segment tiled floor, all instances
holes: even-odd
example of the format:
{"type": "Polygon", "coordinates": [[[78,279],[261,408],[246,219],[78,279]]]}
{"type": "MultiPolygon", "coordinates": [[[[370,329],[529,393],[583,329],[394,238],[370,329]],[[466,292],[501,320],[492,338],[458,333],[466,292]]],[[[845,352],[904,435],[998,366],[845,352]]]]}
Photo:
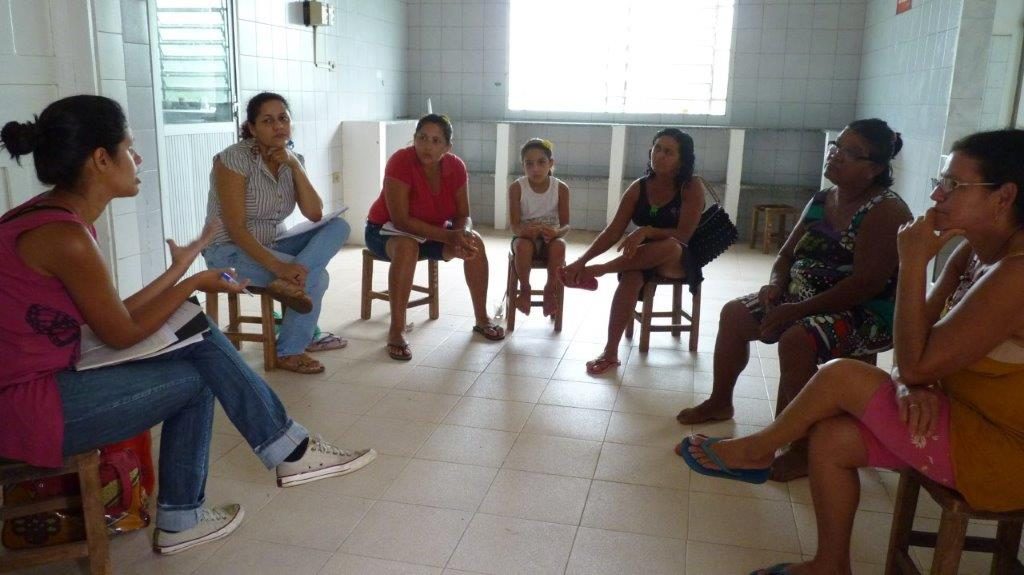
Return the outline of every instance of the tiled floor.
{"type": "MultiPolygon", "coordinates": [[[[558,334],[539,312],[518,319],[516,332],[502,342],[489,342],[470,332],[473,324],[469,297],[457,263],[441,264],[441,319],[430,321],[423,306],[410,314],[413,361],[401,364],[386,357],[383,344],[388,316],[386,304],[375,302],[371,321],[359,321],[360,256],[358,247],[346,247],[331,265],[332,283],[320,327],[351,339],[348,349],[320,354],[329,369],[316,377],[273,372],[267,378],[297,420],[329,440],[351,447],[373,446],[382,454],[371,466],[352,475],[281,490],[220,412],[215,427],[208,492],[209,502],[241,502],[247,513],[244,525],[228,539],[168,558],[149,552],[149,533],[137,532],[113,540],[116,573],[372,574],[563,573],[731,575],[812,554],[817,541],[807,480],[757,486],[712,479],[691,473],[672,452],[673,444],[690,431],[724,434],[748,433],[770,422],[779,371],[775,347],[759,344],[737,387],[736,420],[692,428],[675,423],[674,414],[711,393],[710,368],[719,310],[728,299],[757,289],[769,275],[771,257],[738,246],[706,268],[699,353],[686,352],[686,341],[655,333],[646,356],[624,339],[619,370],[594,378],[585,373],[583,363],[601,350],[614,280],[604,278],[597,293],[567,290],[564,330],[558,334]]],[[[853,543],[856,574],[882,573],[895,487],[894,474],[866,471],[853,543]]],[[[493,310],[503,294],[507,239],[493,232],[486,240],[492,263],[490,301],[493,310]]],[[[987,561],[968,553],[962,573],[987,573],[987,561]]],[[[261,370],[261,348],[249,343],[242,353],[261,370]]],[[[574,235],[569,255],[581,252],[592,235],[574,235]]],[[[924,504],[923,517],[937,517],[934,505],[924,504]]],[[[378,266],[377,286],[385,282],[384,266],[378,266]]],[[[33,572],[74,572],[74,566],[33,572]]]]}

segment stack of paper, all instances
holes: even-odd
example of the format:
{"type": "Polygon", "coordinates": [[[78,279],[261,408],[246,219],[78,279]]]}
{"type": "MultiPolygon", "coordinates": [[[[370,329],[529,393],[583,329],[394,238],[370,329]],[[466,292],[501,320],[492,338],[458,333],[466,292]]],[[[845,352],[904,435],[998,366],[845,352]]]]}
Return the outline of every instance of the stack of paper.
{"type": "Polygon", "coordinates": [[[197,300],[191,298],[182,304],[160,328],[150,336],[130,347],[122,349],[115,349],[103,343],[88,326],[83,326],[81,332],[81,355],[74,369],[81,371],[154,357],[202,340],[202,334],[209,330],[209,324],[205,315],[197,300]]]}

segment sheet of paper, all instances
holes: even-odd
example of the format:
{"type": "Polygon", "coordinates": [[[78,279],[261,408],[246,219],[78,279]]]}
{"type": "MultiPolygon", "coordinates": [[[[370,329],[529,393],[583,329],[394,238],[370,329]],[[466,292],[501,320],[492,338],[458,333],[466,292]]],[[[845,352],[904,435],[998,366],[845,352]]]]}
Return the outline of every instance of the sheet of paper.
{"type": "Polygon", "coordinates": [[[347,205],[337,210],[324,215],[319,221],[313,222],[307,220],[299,223],[292,227],[278,233],[276,240],[277,241],[298,235],[318,228],[324,225],[336,217],[348,210],[347,205]]]}
{"type": "Polygon", "coordinates": [[[128,348],[116,349],[102,343],[88,325],[82,326],[80,345],[81,349],[80,357],[74,369],[81,371],[122,363],[161,354],[164,349],[177,344],[180,338],[175,333],[191,322],[196,326],[192,333],[182,334],[186,339],[195,336],[198,328],[200,335],[209,328],[200,322],[192,322],[197,315],[203,314],[202,308],[193,301],[185,301],[168,319],[164,324],[148,337],[128,348]]]}
{"type": "Polygon", "coordinates": [[[382,235],[403,236],[409,237],[415,239],[418,243],[423,243],[427,241],[427,238],[399,230],[390,221],[383,224],[380,232],[382,235]]]}

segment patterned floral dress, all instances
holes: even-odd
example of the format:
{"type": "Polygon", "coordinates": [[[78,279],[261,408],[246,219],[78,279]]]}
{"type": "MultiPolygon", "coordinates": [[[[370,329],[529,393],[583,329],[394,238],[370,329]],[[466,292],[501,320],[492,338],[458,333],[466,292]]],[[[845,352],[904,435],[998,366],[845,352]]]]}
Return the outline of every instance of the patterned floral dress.
{"type": "MultiPolygon", "coordinates": [[[[842,230],[834,229],[825,216],[825,202],[829,190],[822,190],[815,194],[805,210],[802,222],[805,232],[795,248],[788,290],[784,297],[785,303],[796,303],[810,298],[830,289],[853,273],[854,248],[861,223],[869,211],[886,200],[903,201],[898,195],[890,190],[885,190],[864,203],[854,215],[848,227],[842,230]]],[[[896,276],[895,271],[881,292],[862,304],[844,311],[807,316],[793,323],[803,327],[815,344],[820,364],[835,358],[867,356],[888,350],[892,345],[892,323],[895,304],[896,276]]],[[[759,323],[763,320],[766,310],[759,302],[757,293],[739,298],[759,323]]],[[[764,339],[765,343],[775,343],[783,330],[772,337],[764,339]]]]}

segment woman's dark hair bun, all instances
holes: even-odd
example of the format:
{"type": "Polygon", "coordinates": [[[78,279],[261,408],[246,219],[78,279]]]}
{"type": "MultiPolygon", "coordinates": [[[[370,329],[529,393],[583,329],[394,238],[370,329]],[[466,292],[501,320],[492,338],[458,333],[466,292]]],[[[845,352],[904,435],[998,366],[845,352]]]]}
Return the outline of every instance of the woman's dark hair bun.
{"type": "Polygon", "coordinates": [[[36,123],[32,122],[25,122],[23,123],[12,121],[4,125],[0,133],[0,140],[13,159],[18,159],[19,156],[31,154],[37,147],[39,136],[39,132],[36,123]]]}
{"type": "Polygon", "coordinates": [[[892,158],[895,158],[901,150],[903,146],[903,140],[900,132],[895,132],[894,135],[893,143],[892,158]]]}

